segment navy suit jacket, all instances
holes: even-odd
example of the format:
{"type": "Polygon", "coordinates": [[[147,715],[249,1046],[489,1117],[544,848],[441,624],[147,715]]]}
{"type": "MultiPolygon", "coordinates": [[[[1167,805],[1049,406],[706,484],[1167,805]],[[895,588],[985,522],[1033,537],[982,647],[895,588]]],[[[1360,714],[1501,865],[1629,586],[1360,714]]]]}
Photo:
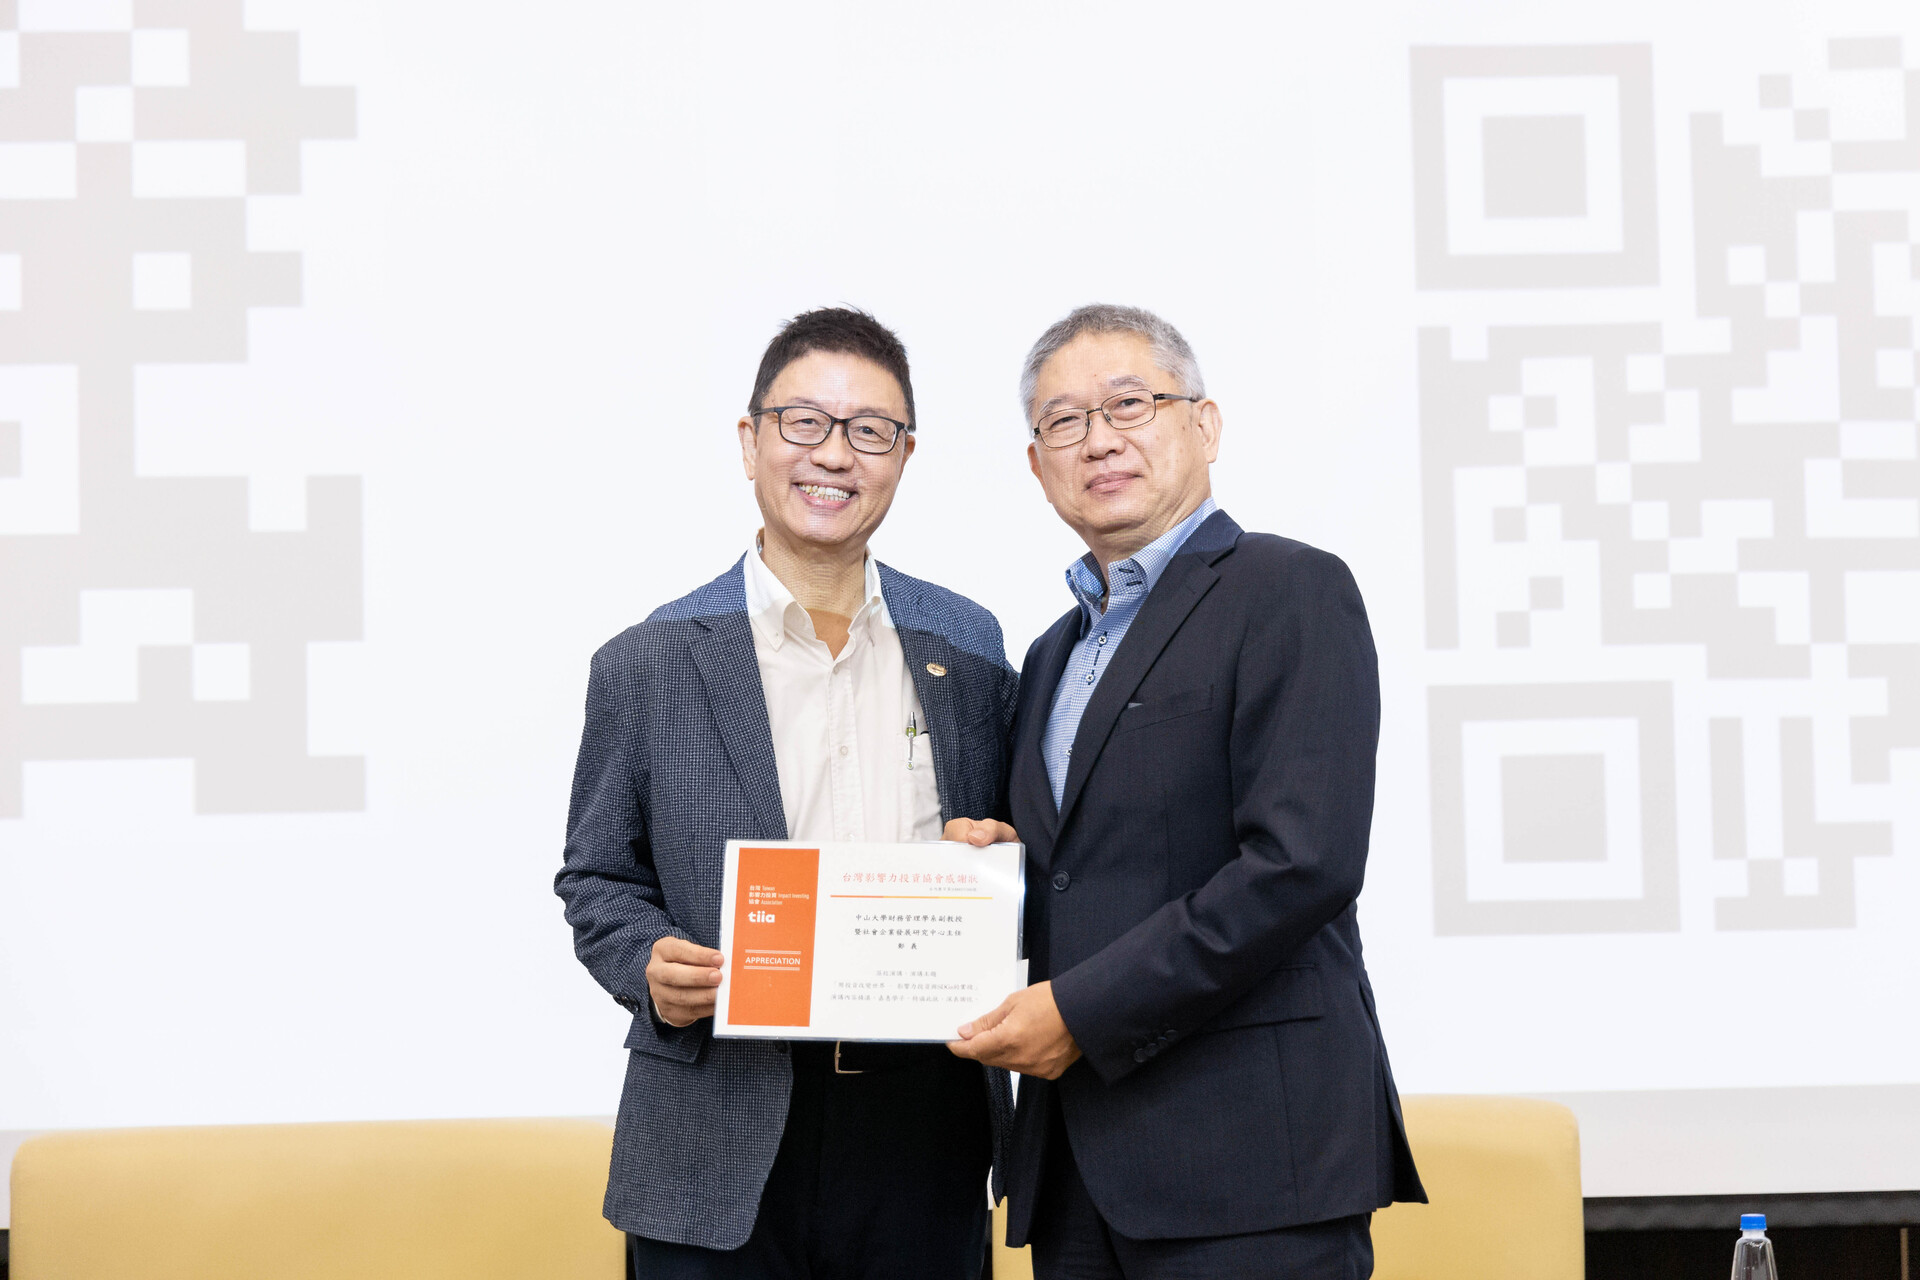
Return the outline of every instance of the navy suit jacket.
{"type": "Polygon", "coordinates": [[[1076,733],[1062,801],[1056,808],[1040,749],[1052,701],[1082,624],[1076,607],[1033,644],[1024,664],[1014,740],[1009,812],[1029,851],[1026,938],[1032,980],[1050,979],[1061,1015],[1085,1055],[1055,1082],[1022,1080],[1007,1178],[1012,1242],[1027,1239],[1053,1109],[1059,1108],[1085,1187],[1110,1226],[1133,1239],[1211,1236],[1275,1229],[1368,1212],[1398,1199],[1425,1200],[1411,1157],[1361,952],[1355,901],[1362,887],[1370,828],[1379,706],[1375,652],[1358,588],[1341,560],[1296,541],[1243,531],[1222,511],[1206,519],[1167,566],[1103,674],[1076,733]]]}
{"type": "MultiPolygon", "coordinates": [[[[656,1239],[718,1249],[736,1248],[748,1238],[784,1126],[793,1076],[785,1042],[711,1037],[711,1018],[673,1029],[652,1018],[645,972],[655,941],[668,934],[719,947],[724,845],[731,839],[786,839],[787,833],[766,705],[745,600],[742,561],[608,642],[594,656],[570,807],[564,864],[555,881],[581,962],[633,1018],[625,1046],[631,1051],[618,1115],[605,1213],[617,1228],[656,1239]]],[[[1016,683],[995,618],[965,597],[881,566],[880,586],[928,721],[943,819],[992,813],[1003,808],[1016,683]]],[[[994,1131],[996,1183],[1013,1113],[1009,1075],[984,1067],[994,1131]]]]}

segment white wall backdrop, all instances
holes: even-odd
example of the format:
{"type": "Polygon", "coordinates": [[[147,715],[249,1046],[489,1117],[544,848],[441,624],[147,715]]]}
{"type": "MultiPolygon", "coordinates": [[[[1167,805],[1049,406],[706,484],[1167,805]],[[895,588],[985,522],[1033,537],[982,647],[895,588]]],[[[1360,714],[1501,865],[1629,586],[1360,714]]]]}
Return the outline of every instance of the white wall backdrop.
{"type": "Polygon", "coordinates": [[[1185,329],[1227,422],[1216,496],[1243,525],[1304,538],[1348,559],[1367,598],[1381,655],[1385,718],[1364,935],[1402,1090],[1571,1094],[1587,1119],[1589,1195],[1920,1188],[1920,1142],[1885,1142],[1920,1105],[1920,485],[1914,385],[1920,241],[1920,18],[1908,3],[1169,5],[401,5],[171,0],[0,0],[0,1128],[612,1111],[625,1017],[578,968],[552,891],[588,656],[600,641],[730,564],[756,527],[732,432],[766,338],[800,308],[849,301],[899,328],[914,358],[921,440],[878,554],[994,608],[1018,658],[1066,603],[1059,572],[1077,548],[1027,475],[1015,381],[1023,350],[1049,321],[1090,299],[1149,305],[1185,329]],[[1716,1115],[1684,1151],[1647,1147],[1634,1117],[1716,1115]]]}

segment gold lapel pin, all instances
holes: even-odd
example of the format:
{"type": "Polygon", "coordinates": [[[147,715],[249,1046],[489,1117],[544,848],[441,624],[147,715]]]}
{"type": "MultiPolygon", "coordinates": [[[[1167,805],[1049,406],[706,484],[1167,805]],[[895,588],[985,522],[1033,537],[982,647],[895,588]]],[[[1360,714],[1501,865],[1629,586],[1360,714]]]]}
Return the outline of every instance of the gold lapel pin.
{"type": "Polygon", "coordinates": [[[926,664],[926,669],[929,674],[935,677],[943,677],[947,675],[947,668],[942,664],[935,662],[930,662],[926,664]]]}

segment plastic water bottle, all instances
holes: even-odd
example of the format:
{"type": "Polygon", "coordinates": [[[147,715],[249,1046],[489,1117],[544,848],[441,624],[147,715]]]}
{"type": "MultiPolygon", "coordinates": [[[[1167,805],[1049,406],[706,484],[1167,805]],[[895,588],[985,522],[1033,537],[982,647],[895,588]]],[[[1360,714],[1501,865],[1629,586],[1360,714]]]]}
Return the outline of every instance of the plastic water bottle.
{"type": "Polygon", "coordinates": [[[1730,1280],[1778,1280],[1771,1243],[1765,1233],[1766,1219],[1764,1214],[1742,1214],[1740,1221],[1742,1236],[1736,1244],[1730,1280]]]}

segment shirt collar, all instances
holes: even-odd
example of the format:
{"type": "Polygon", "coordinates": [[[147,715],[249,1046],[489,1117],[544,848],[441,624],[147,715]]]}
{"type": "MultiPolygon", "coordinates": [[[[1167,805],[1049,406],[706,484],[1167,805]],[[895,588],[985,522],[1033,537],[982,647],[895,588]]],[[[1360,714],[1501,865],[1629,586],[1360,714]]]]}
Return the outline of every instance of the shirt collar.
{"type": "MultiPolygon", "coordinates": [[[[1144,596],[1150,592],[1167,566],[1193,532],[1218,509],[1216,502],[1208,496],[1190,515],[1132,556],[1108,565],[1107,577],[1116,598],[1144,596]]],[[[1068,587],[1090,621],[1098,622],[1105,593],[1094,555],[1090,552],[1068,565],[1066,575],[1068,587]]]]}
{"type": "MultiPolygon", "coordinates": [[[[744,566],[744,583],[748,615],[755,630],[776,652],[790,633],[808,639],[816,639],[811,618],[786,587],[765,564],[760,553],[760,540],[756,537],[755,544],[746,554],[744,566]]],[[[857,634],[871,621],[889,627],[893,625],[882,594],[877,562],[870,552],[866,557],[862,604],[852,620],[850,631],[857,634]]]]}

